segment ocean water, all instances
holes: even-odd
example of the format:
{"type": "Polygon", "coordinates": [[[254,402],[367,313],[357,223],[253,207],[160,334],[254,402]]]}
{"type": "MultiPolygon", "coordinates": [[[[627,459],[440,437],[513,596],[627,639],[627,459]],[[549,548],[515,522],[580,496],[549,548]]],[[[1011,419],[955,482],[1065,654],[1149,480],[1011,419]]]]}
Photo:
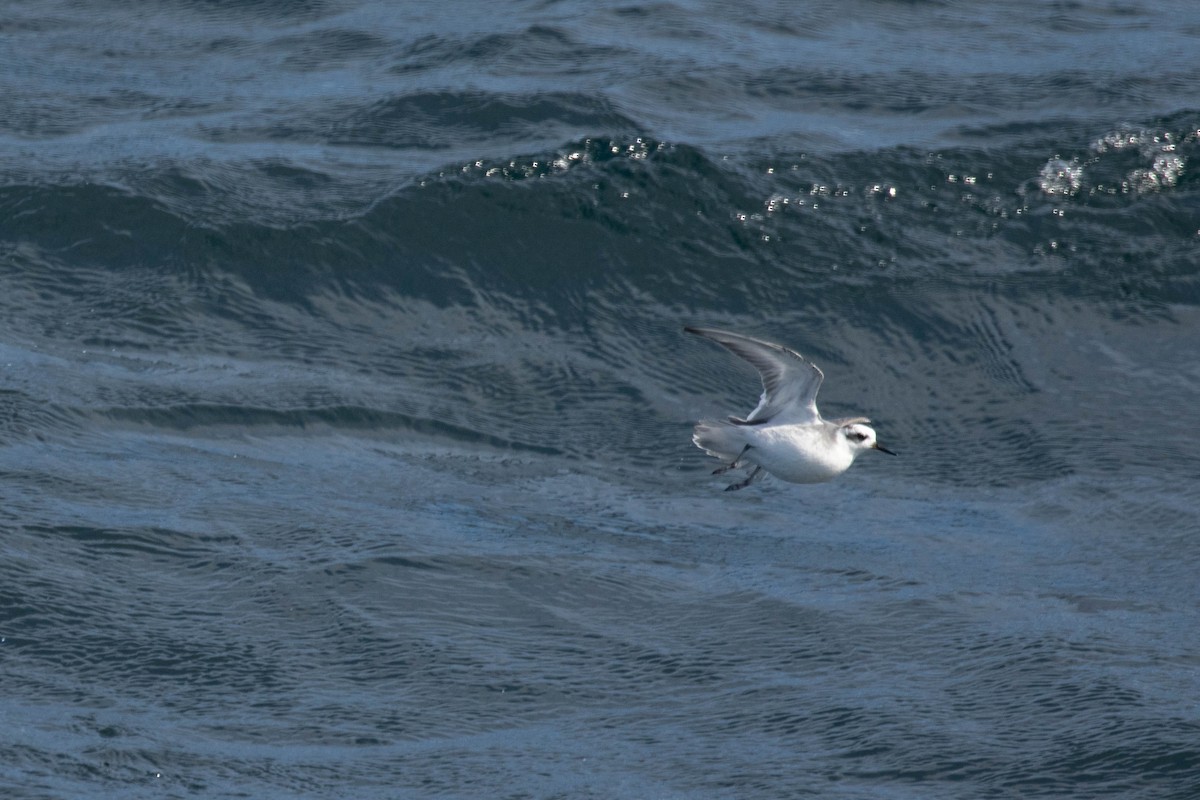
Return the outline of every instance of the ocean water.
{"type": "Polygon", "coordinates": [[[1200,795],[1200,120],[1200,6],[1183,0],[746,2],[453,4],[336,0],[99,4],[42,0],[7,3],[0,24],[0,791],[10,798],[1194,798],[1200,795]],[[731,495],[689,436],[696,418],[749,411],[760,391],[754,371],[681,327],[719,326],[789,344],[824,368],[823,411],[869,417],[898,458],[868,455],[832,484],[796,487],[770,478],[731,495]]]}

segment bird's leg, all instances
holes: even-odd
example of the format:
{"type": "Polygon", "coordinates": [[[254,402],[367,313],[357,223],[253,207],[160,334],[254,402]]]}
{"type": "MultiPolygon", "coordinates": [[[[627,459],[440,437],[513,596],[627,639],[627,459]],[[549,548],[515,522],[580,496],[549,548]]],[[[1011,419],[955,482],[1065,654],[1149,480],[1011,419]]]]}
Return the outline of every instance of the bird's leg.
{"type": "Polygon", "coordinates": [[[762,467],[756,465],[754,469],[747,478],[739,482],[730,485],[726,487],[725,491],[734,491],[744,488],[752,483],[762,471],[762,467]]]}
{"type": "Polygon", "coordinates": [[[737,456],[728,464],[718,468],[711,473],[714,475],[719,475],[737,467],[739,463],[747,451],[752,447],[748,443],[737,456]]]}

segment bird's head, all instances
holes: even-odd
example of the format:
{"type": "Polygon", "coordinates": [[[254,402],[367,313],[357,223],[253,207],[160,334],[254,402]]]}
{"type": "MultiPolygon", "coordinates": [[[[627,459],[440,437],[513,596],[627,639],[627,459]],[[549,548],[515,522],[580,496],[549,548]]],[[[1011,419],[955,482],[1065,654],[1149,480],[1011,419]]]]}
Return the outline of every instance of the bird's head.
{"type": "Polygon", "coordinates": [[[878,443],[875,431],[868,425],[863,422],[853,422],[842,426],[839,430],[840,434],[844,437],[849,445],[854,456],[858,455],[862,452],[873,449],[896,456],[896,453],[882,446],[878,443]]]}

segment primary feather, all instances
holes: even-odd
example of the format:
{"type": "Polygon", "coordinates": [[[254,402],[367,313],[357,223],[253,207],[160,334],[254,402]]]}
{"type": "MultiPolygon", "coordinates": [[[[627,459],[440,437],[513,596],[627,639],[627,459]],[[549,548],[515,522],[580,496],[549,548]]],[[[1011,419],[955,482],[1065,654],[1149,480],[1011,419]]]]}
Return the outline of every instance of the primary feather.
{"type": "Polygon", "coordinates": [[[714,341],[750,363],[759,371],[763,387],[759,403],[741,422],[752,423],[774,422],[811,423],[821,420],[816,405],[816,396],[824,376],[819,368],[800,354],[784,346],[729,332],[705,328],[685,327],[685,331],[714,341]]]}

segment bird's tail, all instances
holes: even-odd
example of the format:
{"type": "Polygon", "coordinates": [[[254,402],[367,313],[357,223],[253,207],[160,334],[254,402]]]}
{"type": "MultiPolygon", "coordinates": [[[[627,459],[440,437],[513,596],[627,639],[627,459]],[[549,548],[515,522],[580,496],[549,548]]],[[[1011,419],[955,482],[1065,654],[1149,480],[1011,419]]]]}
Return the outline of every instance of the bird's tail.
{"type": "Polygon", "coordinates": [[[718,420],[703,420],[695,425],[692,439],[695,445],[704,450],[710,455],[730,463],[741,454],[747,443],[742,427],[729,422],[718,420]]]}

